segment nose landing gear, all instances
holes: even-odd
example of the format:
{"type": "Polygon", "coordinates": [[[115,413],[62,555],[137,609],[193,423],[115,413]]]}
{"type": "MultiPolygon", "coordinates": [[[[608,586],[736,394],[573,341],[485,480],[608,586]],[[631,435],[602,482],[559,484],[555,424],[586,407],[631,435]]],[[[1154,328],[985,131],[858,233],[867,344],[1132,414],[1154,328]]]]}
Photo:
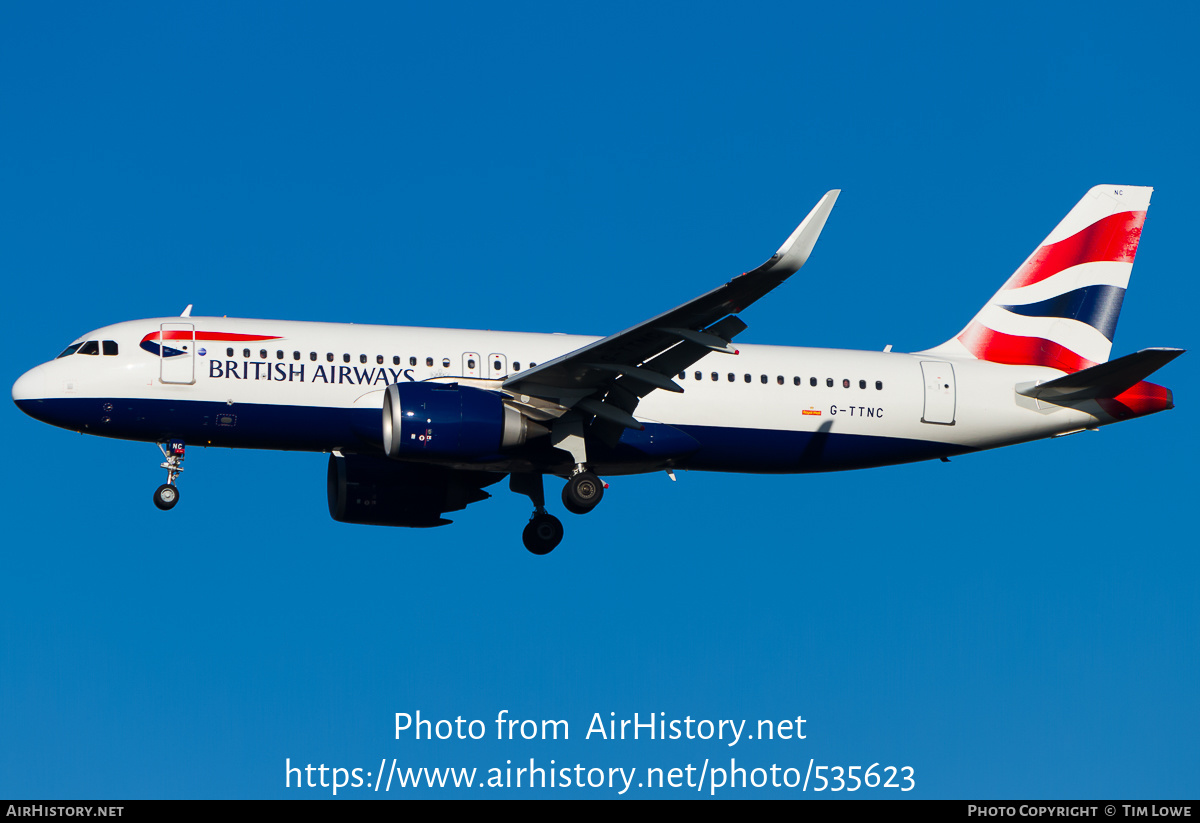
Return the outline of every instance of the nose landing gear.
{"type": "Polygon", "coordinates": [[[167,482],[156,489],[153,499],[156,507],[164,511],[170,510],[177,504],[180,495],[176,483],[177,476],[183,471],[182,464],[185,458],[185,445],[183,441],[176,439],[168,442],[165,446],[161,443],[157,444],[164,456],[165,460],[160,466],[168,471],[167,482]]]}

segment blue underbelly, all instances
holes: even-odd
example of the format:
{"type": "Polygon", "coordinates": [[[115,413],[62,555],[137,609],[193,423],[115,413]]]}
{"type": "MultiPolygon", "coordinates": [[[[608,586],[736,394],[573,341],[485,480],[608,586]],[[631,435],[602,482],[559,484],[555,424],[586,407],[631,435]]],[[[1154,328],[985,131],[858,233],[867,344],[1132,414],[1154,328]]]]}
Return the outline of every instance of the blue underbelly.
{"type": "MultiPolygon", "coordinates": [[[[32,417],[71,430],[115,438],[151,442],[182,438],[188,445],[324,452],[336,449],[367,452],[382,451],[381,414],[377,409],[253,404],[187,400],[62,398],[18,401],[19,407],[32,417]]],[[[926,460],[966,452],[969,448],[930,441],[826,431],[808,432],[704,426],[667,426],[648,422],[644,433],[629,432],[613,449],[597,449],[597,461],[623,465],[629,470],[651,470],[667,465],[703,471],[762,473],[787,473],[833,471],[926,460]]],[[[531,443],[535,452],[546,452],[547,443],[531,443]]]]}

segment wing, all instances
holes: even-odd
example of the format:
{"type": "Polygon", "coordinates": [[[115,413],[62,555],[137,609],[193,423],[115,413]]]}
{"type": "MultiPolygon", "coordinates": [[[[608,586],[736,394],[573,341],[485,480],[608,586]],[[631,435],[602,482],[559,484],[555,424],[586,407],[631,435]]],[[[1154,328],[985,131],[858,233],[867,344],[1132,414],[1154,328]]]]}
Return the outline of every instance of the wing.
{"type": "Polygon", "coordinates": [[[682,393],[683,389],[671,378],[712,351],[737,354],[730,341],[747,326],[735,314],[764,296],[805,265],[840,191],[834,190],[827,193],[768,261],[723,285],[669,311],[507,379],[502,387],[536,419],[561,417],[572,411],[594,419],[591,433],[607,443],[616,442],[624,428],[643,428],[632,415],[640,399],[656,389],[682,393]]]}

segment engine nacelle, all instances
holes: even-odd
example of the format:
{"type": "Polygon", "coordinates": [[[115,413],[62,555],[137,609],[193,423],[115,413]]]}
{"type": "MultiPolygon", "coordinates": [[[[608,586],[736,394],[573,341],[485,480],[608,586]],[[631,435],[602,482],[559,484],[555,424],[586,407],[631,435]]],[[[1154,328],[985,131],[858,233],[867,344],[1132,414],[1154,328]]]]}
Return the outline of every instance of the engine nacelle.
{"type": "Polygon", "coordinates": [[[454,460],[480,460],[496,456],[504,449],[523,444],[534,427],[544,433],[544,428],[530,422],[519,412],[505,405],[499,395],[480,389],[455,383],[422,383],[390,384],[384,395],[382,417],[383,440],[386,454],[393,459],[432,458],[454,460]]]}
{"type": "Polygon", "coordinates": [[[354,455],[330,455],[327,484],[330,516],[336,521],[348,523],[412,527],[432,527],[450,523],[442,514],[463,509],[471,503],[486,499],[491,496],[481,489],[505,477],[500,473],[454,470],[441,466],[411,463],[400,463],[381,457],[354,455]]]}

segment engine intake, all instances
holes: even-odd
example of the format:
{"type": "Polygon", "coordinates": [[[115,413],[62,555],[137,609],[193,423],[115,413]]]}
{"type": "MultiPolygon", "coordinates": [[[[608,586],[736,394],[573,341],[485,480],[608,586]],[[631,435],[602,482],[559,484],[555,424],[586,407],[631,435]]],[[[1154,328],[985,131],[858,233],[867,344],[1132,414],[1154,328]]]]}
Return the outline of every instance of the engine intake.
{"type": "Polygon", "coordinates": [[[527,438],[548,431],[504,403],[497,393],[455,383],[404,383],[390,385],[384,394],[382,417],[384,447],[388,456],[394,459],[430,458],[480,460],[497,456],[502,450],[523,444],[527,438]]]}

